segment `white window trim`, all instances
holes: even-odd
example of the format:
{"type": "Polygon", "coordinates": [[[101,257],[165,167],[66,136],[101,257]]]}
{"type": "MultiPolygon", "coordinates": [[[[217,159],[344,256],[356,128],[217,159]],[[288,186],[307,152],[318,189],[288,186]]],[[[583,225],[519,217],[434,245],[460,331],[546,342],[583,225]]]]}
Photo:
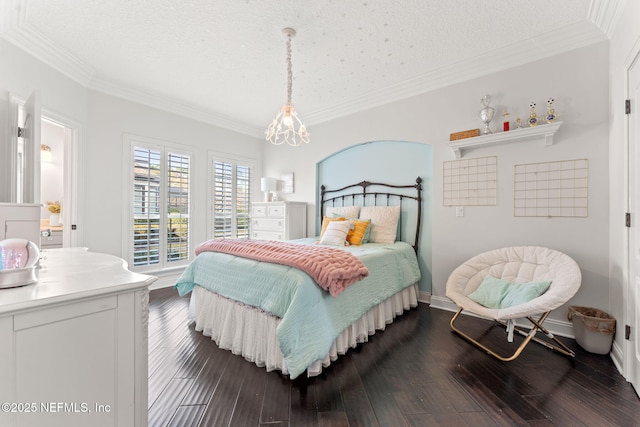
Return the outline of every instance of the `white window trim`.
{"type": "Polygon", "coordinates": [[[142,273],[167,272],[178,269],[182,269],[192,261],[194,250],[194,217],[193,213],[195,210],[193,181],[195,164],[193,151],[189,147],[177,143],[154,138],[124,133],[123,138],[123,160],[122,164],[126,166],[127,179],[123,180],[122,192],[123,196],[123,201],[122,256],[128,264],[128,268],[133,271],[142,273]],[[135,180],[133,166],[133,150],[135,146],[142,146],[159,150],[164,153],[170,151],[190,157],[190,170],[191,184],[190,191],[189,226],[190,234],[188,251],[189,255],[188,259],[167,265],[165,258],[158,265],[142,266],[132,266],[132,215],[133,203],[132,190],[135,180]]]}
{"type": "Polygon", "coordinates": [[[212,165],[214,161],[221,161],[233,163],[239,163],[247,165],[251,168],[252,173],[251,180],[251,193],[250,198],[252,202],[254,199],[256,188],[259,188],[256,165],[257,161],[253,158],[235,155],[217,151],[208,151],[207,162],[207,214],[206,218],[207,222],[206,231],[208,240],[213,239],[214,235],[213,236],[214,231],[211,226],[213,222],[213,203],[214,201],[211,196],[214,190],[213,185],[212,175],[214,172],[212,169],[212,165]]]}

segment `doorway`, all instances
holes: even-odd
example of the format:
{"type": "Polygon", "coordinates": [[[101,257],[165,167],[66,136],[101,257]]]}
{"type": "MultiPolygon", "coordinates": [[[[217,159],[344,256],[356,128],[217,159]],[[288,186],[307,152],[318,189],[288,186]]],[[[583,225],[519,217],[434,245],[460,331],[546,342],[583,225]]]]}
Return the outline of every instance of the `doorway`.
{"type": "Polygon", "coordinates": [[[64,167],[65,127],[55,122],[43,117],[41,121],[41,143],[40,160],[41,170],[40,193],[43,206],[41,210],[41,232],[40,245],[41,249],[52,249],[64,247],[64,237],[65,231],[63,214],[65,209],[64,178],[64,167]]]}
{"type": "Polygon", "coordinates": [[[16,124],[15,129],[24,128],[25,133],[15,132],[13,146],[12,177],[13,175],[12,201],[16,203],[41,203],[41,243],[48,249],[79,246],[82,239],[78,228],[79,158],[80,124],[39,107],[39,94],[35,92],[25,103],[14,96],[10,96],[12,106],[11,113],[12,121],[16,124]],[[59,206],[59,217],[50,217],[57,209],[49,206],[59,206]]]}
{"type": "Polygon", "coordinates": [[[42,217],[50,220],[49,212],[46,208],[46,201],[60,201],[60,210],[59,223],[62,247],[75,247],[81,244],[81,230],[78,225],[79,219],[79,201],[80,177],[79,163],[80,149],[80,135],[81,129],[79,124],[43,109],[41,121],[41,145],[49,145],[51,162],[47,163],[43,158],[50,157],[41,150],[40,172],[41,180],[40,190],[44,213],[42,217]]]}

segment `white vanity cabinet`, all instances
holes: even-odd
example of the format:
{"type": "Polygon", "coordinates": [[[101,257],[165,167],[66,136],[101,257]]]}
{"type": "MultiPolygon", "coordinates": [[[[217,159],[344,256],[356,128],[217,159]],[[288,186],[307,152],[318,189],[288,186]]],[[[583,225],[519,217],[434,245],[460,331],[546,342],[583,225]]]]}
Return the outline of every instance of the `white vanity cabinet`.
{"type": "Polygon", "coordinates": [[[64,231],[50,228],[40,229],[40,249],[45,250],[50,249],[63,248],[63,232],[64,231]]]}
{"type": "Polygon", "coordinates": [[[33,242],[39,245],[40,217],[40,213],[42,206],[38,204],[28,204],[0,203],[0,240],[11,238],[22,238],[33,242]]]}
{"type": "Polygon", "coordinates": [[[104,426],[141,427],[147,425],[148,287],[157,278],[130,272],[123,260],[110,255],[94,253],[78,248],[47,250],[44,267],[38,270],[38,282],[27,286],[0,290],[0,404],[0,425],[16,427],[39,426],[58,427],[84,426],[99,427],[104,426]]]}
{"type": "Polygon", "coordinates": [[[306,220],[307,214],[306,210],[307,204],[303,202],[295,202],[282,201],[278,202],[256,202],[252,203],[251,216],[251,239],[278,240],[288,240],[302,238],[306,237],[306,220]]]}

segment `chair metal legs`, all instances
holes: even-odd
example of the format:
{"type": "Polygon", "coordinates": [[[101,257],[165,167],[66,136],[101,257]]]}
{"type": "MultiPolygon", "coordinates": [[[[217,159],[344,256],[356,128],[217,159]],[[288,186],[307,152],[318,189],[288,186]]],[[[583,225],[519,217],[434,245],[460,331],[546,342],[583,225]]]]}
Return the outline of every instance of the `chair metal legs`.
{"type": "MultiPolygon", "coordinates": [[[[541,344],[551,349],[559,352],[567,356],[575,357],[575,353],[559,340],[555,336],[541,325],[546,319],[550,312],[545,312],[536,320],[530,316],[526,317],[533,325],[529,331],[516,326],[513,330],[526,337],[523,341],[511,356],[502,356],[463,332],[453,325],[464,309],[460,308],[450,321],[450,325],[452,330],[470,343],[498,359],[505,362],[515,360],[529,343],[532,340],[541,344]],[[540,339],[535,336],[539,329],[544,334],[550,339],[554,341],[557,345],[551,343],[540,339]]],[[[501,325],[506,326],[505,322],[499,322],[501,325]]]]}

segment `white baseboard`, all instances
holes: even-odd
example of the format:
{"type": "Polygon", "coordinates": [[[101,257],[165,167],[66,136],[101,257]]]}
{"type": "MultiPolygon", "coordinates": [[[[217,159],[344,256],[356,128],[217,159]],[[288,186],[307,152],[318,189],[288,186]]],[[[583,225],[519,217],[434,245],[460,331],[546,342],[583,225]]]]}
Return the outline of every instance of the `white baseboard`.
{"type": "Polygon", "coordinates": [[[182,269],[178,270],[175,270],[171,272],[162,272],[154,273],[152,274],[158,278],[149,288],[151,290],[172,287],[176,283],[178,278],[179,278],[183,271],[182,269]]]}
{"type": "MultiPolygon", "coordinates": [[[[552,319],[547,319],[544,323],[545,328],[555,335],[570,338],[575,338],[573,331],[573,326],[571,322],[552,319]]],[[[455,312],[458,311],[459,307],[446,297],[431,296],[431,307],[443,310],[455,312]]],[[[520,321],[515,322],[517,325],[523,327],[530,328],[531,324],[525,320],[524,322],[520,321]]],[[[464,311],[463,314],[480,317],[468,312],[464,311]]]]}
{"type": "MultiPolygon", "coordinates": [[[[624,376],[624,360],[623,349],[614,341],[610,352],[610,356],[614,364],[620,373],[620,374],[624,376]]],[[[629,382],[629,378],[624,378],[629,382]]]]}
{"type": "Polygon", "coordinates": [[[456,312],[459,307],[446,297],[431,296],[431,307],[448,311],[456,312]]]}
{"type": "Polygon", "coordinates": [[[431,302],[431,294],[430,292],[426,292],[420,291],[418,297],[418,302],[428,304],[432,303],[431,302]]]}

